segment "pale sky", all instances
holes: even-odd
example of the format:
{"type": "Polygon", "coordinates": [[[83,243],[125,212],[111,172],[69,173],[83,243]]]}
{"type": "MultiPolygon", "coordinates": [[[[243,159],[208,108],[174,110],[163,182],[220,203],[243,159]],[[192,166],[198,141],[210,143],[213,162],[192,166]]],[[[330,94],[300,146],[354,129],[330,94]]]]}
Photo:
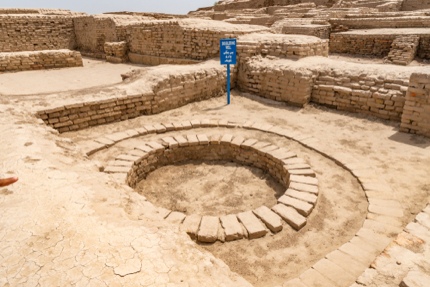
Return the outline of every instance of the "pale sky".
{"type": "Polygon", "coordinates": [[[201,7],[213,6],[216,1],[214,0],[112,0],[31,0],[0,0],[0,8],[54,8],[67,9],[78,12],[86,12],[90,14],[96,14],[106,12],[124,11],[145,12],[158,12],[176,14],[184,14],[201,7]]]}

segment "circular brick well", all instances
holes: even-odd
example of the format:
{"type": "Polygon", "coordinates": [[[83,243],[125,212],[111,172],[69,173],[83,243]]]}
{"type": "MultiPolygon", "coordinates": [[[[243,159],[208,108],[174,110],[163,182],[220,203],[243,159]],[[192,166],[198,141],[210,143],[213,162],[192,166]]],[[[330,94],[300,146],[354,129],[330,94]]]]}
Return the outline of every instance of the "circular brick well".
{"type": "Polygon", "coordinates": [[[162,167],[192,161],[231,161],[241,165],[254,167],[265,171],[285,188],[285,194],[278,198],[274,206],[263,206],[234,214],[221,214],[214,216],[195,214],[187,214],[177,211],[167,211],[166,220],[181,224],[181,228],[194,238],[201,242],[211,243],[217,240],[224,242],[245,238],[253,239],[265,236],[269,232],[276,233],[282,230],[284,223],[299,231],[306,223],[306,218],[312,211],[317,201],[318,195],[318,182],[313,171],[294,153],[285,148],[280,148],[270,143],[239,137],[234,137],[230,134],[210,136],[202,135],[183,135],[163,138],[160,142],[147,142],[137,146],[127,154],[118,156],[116,160],[132,160],[129,172],[127,174],[127,183],[133,188],[155,170],[162,167]],[[301,165],[303,169],[296,169],[301,165]],[[299,174],[294,174],[299,170],[299,174]]]}

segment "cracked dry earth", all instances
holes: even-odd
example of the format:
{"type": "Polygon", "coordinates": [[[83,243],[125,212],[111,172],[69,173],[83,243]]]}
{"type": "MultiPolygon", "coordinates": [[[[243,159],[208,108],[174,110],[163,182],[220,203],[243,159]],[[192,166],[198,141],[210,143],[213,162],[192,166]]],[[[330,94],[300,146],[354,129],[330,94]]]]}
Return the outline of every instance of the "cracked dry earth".
{"type": "MultiPolygon", "coordinates": [[[[6,93],[0,96],[0,120],[1,174],[19,176],[19,182],[7,188],[0,189],[0,286],[276,286],[299,275],[327,254],[350,240],[362,225],[367,213],[367,203],[363,192],[352,175],[331,160],[292,141],[255,131],[236,129],[228,132],[289,146],[313,167],[321,184],[321,197],[305,228],[297,233],[290,231],[254,240],[243,240],[226,244],[198,245],[185,234],[179,231],[179,226],[163,220],[140,194],[118,181],[117,177],[98,171],[111,156],[141,138],[129,139],[90,157],[84,155],[84,142],[102,135],[145,125],[195,119],[221,119],[233,121],[256,121],[312,135],[326,154],[348,154],[365,164],[369,175],[375,175],[395,192],[381,192],[384,197],[400,202],[403,209],[402,226],[412,221],[430,200],[429,192],[430,140],[422,137],[399,133],[397,123],[310,106],[300,110],[260,99],[254,96],[234,92],[232,105],[224,106],[224,96],[196,103],[157,115],[149,116],[61,135],[36,120],[33,107],[34,101],[42,100],[45,95],[10,95],[6,93]]],[[[163,174],[146,179],[151,189],[166,180],[163,174]]],[[[384,277],[378,286],[397,286],[388,278],[384,277]]],[[[223,132],[221,128],[195,130],[209,134],[223,132]]],[[[157,139],[157,135],[147,135],[144,140],[157,139]]]]}

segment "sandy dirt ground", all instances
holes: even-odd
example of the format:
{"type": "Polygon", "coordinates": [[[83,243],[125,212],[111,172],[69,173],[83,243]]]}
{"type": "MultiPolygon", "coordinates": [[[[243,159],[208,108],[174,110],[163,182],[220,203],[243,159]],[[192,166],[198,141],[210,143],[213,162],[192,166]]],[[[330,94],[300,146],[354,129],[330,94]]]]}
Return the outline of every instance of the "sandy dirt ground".
{"type": "MultiPolygon", "coordinates": [[[[430,139],[398,132],[399,123],[384,121],[367,116],[345,113],[311,105],[303,109],[293,108],[234,91],[231,105],[227,107],[223,96],[156,115],[143,117],[72,133],[59,135],[38,121],[30,111],[31,101],[43,100],[44,94],[20,103],[20,92],[0,95],[0,138],[2,173],[20,176],[19,182],[0,192],[0,279],[1,285],[49,286],[53,285],[130,286],[139,284],[143,286],[208,286],[274,286],[296,276],[352,237],[361,226],[366,216],[367,203],[363,192],[353,176],[330,159],[295,142],[267,133],[238,129],[228,131],[233,134],[265,140],[280,146],[288,146],[311,165],[320,181],[320,199],[305,228],[298,232],[289,230],[257,240],[243,240],[226,244],[197,245],[175,225],[152,218],[139,217],[146,202],[143,197],[111,176],[98,171],[110,158],[139,141],[158,139],[161,135],[153,135],[127,140],[89,158],[83,155],[81,143],[105,134],[150,124],[197,119],[223,119],[242,122],[252,120],[306,133],[318,138],[322,150],[328,154],[348,153],[367,165],[369,174],[378,175],[380,182],[388,185],[394,192],[381,192],[381,197],[394,199],[400,202],[405,211],[402,221],[405,226],[430,200],[428,169],[430,165],[430,139]]],[[[195,184],[199,176],[214,182],[224,175],[222,166],[205,168],[208,162],[200,165],[183,168],[178,175],[197,174],[174,182],[177,192],[195,185],[201,193],[205,184],[195,184]]],[[[167,171],[152,175],[146,180],[152,190],[168,182],[166,176],[177,172],[174,167],[167,167],[167,171]]],[[[243,178],[252,179],[262,185],[255,173],[243,170],[243,178]]],[[[225,132],[225,128],[195,130],[209,134],[225,132]]],[[[26,75],[19,73],[14,75],[20,83],[26,82],[26,75]]],[[[235,181],[234,172],[224,176],[226,181],[235,181]]],[[[238,184],[233,192],[241,192],[247,186],[238,184]]],[[[44,81],[33,87],[43,93],[44,81]]],[[[222,201],[222,186],[214,193],[222,201]]],[[[92,82],[88,78],[81,88],[89,88],[92,82]]],[[[60,91],[62,83],[50,88],[60,91]]],[[[5,87],[6,92],[17,89],[5,87]]],[[[0,82],[6,83],[2,74],[0,82]]],[[[266,192],[274,192],[266,186],[266,192]]],[[[247,206],[252,203],[242,202],[247,206]]]]}

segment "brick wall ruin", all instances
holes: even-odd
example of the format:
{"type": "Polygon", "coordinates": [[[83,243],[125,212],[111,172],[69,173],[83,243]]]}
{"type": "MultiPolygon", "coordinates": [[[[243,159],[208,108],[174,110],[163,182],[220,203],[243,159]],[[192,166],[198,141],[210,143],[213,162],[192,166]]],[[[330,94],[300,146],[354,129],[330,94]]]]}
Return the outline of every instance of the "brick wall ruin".
{"type": "Polygon", "coordinates": [[[295,69],[282,64],[282,61],[273,61],[265,60],[255,61],[255,57],[253,60],[244,62],[242,60],[239,68],[238,80],[237,84],[240,90],[257,94],[262,97],[298,106],[303,106],[310,101],[314,77],[313,73],[309,70],[295,69]]]}
{"type": "Polygon", "coordinates": [[[72,17],[66,16],[26,15],[0,15],[0,52],[10,52],[33,51],[47,50],[72,49],[76,48],[75,40],[75,36],[72,17]]]}
{"type": "Polygon", "coordinates": [[[279,59],[275,60],[263,59],[257,57],[240,64],[237,85],[241,90],[258,94],[260,96],[274,100],[301,106],[311,102],[328,106],[335,109],[371,115],[379,118],[400,121],[402,114],[409,82],[409,75],[392,75],[380,76],[373,72],[365,72],[358,67],[353,66],[347,69],[343,69],[328,62],[319,67],[315,67],[311,62],[303,64],[296,64],[292,61],[279,59]]]}
{"type": "Polygon", "coordinates": [[[430,74],[422,73],[415,73],[410,76],[410,81],[406,96],[406,100],[404,110],[401,121],[400,131],[428,136],[430,137],[430,74]]]}
{"type": "Polygon", "coordinates": [[[318,38],[300,35],[288,35],[276,34],[260,33],[258,34],[251,34],[242,36],[238,38],[237,48],[237,52],[240,58],[243,59],[258,55],[269,56],[273,56],[282,58],[297,59],[312,56],[328,56],[328,40],[322,40],[318,38]]]}
{"type": "Polygon", "coordinates": [[[340,110],[372,115],[379,118],[400,121],[405,101],[405,96],[408,85],[408,79],[403,80],[393,76],[392,78],[358,72],[341,70],[329,69],[331,70],[320,71],[312,88],[312,102],[328,106],[340,110]]]}
{"type": "Polygon", "coordinates": [[[83,66],[82,58],[80,53],[76,51],[66,50],[44,50],[46,51],[26,52],[4,53],[0,53],[0,72],[7,71],[18,71],[33,70],[57,68],[83,66]]]}
{"type": "MultiPolygon", "coordinates": [[[[154,114],[180,107],[189,103],[201,100],[205,100],[217,96],[225,92],[226,75],[225,68],[215,61],[211,61],[200,66],[192,66],[172,67],[173,72],[167,74],[165,68],[161,68],[155,67],[145,72],[147,77],[154,82],[146,84],[151,86],[151,92],[147,92],[134,94],[129,94],[121,97],[71,104],[38,112],[38,117],[42,119],[46,124],[62,132],[79,130],[98,125],[134,118],[143,115],[154,114]]],[[[236,77],[232,74],[232,82],[234,83],[236,77]]],[[[133,87],[133,81],[128,84],[133,87]]]]}
{"type": "MultiPolygon", "coordinates": [[[[153,64],[144,61],[155,58],[153,57],[164,59],[178,59],[177,63],[184,63],[188,64],[190,60],[196,60],[198,61],[218,57],[219,53],[219,40],[223,38],[233,38],[253,32],[266,31],[267,28],[256,26],[245,26],[239,30],[236,25],[223,24],[223,26],[214,28],[206,27],[202,27],[190,20],[183,20],[179,21],[171,20],[161,20],[146,23],[138,26],[130,27],[128,36],[130,53],[135,54],[129,58],[135,63],[139,59],[141,64],[153,64]],[[140,59],[138,55],[142,55],[140,59]]],[[[203,26],[209,24],[202,22],[203,26]]]]}
{"type": "MultiPolygon", "coordinates": [[[[366,34],[342,33],[332,33],[330,37],[330,52],[335,53],[343,53],[384,57],[388,56],[394,41],[400,35],[392,34],[376,34],[370,35],[366,34]]],[[[430,53],[430,48],[428,44],[430,41],[430,34],[414,34],[410,36],[416,36],[420,37],[417,54],[419,58],[425,59],[429,59],[430,53]]]]}

